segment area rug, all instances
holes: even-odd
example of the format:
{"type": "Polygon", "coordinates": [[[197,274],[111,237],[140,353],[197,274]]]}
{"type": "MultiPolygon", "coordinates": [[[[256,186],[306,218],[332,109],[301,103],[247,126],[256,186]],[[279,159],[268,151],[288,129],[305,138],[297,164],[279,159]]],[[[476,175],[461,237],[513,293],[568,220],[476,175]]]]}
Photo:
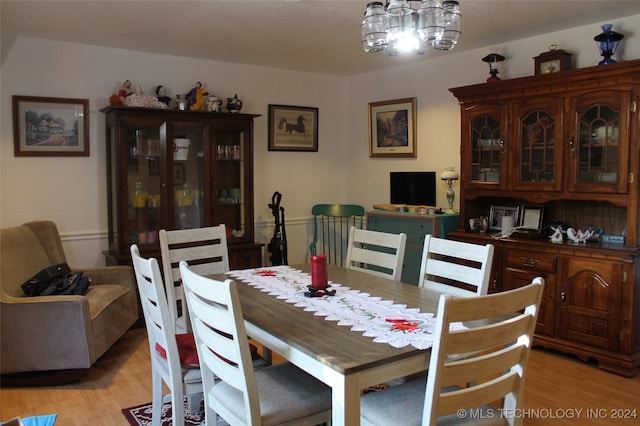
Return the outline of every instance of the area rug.
{"type": "MultiPolygon", "coordinates": [[[[135,407],[127,408],[121,410],[130,425],[135,426],[151,426],[152,422],[152,403],[146,403],[135,407]]],[[[203,412],[191,414],[187,413],[187,402],[185,398],[183,408],[185,415],[185,426],[203,425],[205,421],[203,412]]],[[[162,417],[161,426],[171,426],[172,408],[171,403],[164,403],[162,409],[162,417]]]]}

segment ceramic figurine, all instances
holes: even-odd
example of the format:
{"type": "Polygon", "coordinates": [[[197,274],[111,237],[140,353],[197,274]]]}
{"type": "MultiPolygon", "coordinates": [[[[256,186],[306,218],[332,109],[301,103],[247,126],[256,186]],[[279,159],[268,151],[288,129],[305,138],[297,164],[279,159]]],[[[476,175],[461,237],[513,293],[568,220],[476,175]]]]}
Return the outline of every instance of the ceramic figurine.
{"type": "Polygon", "coordinates": [[[227,110],[230,112],[234,112],[236,113],[240,111],[243,105],[243,103],[238,97],[236,93],[233,98],[227,98],[227,110]]]}
{"type": "Polygon", "coordinates": [[[595,232],[592,230],[586,230],[584,231],[580,229],[576,230],[573,228],[569,228],[567,231],[567,235],[569,239],[577,243],[585,243],[587,240],[595,235],[595,232]]]}
{"type": "Polygon", "coordinates": [[[134,93],[132,86],[131,80],[126,80],[121,86],[117,93],[113,94],[109,99],[110,105],[125,105],[125,99],[130,95],[134,93]]]}
{"type": "Polygon", "coordinates": [[[481,233],[485,233],[487,232],[489,227],[488,218],[486,217],[480,217],[481,225],[481,233]]]}
{"type": "Polygon", "coordinates": [[[170,108],[175,108],[175,102],[169,95],[168,97],[167,91],[165,87],[161,85],[157,85],[155,89],[155,94],[159,102],[162,102],[170,108]]]}
{"type": "Polygon", "coordinates": [[[202,82],[197,82],[194,88],[186,95],[187,103],[187,108],[192,111],[198,111],[202,110],[205,103],[204,96],[209,94],[206,90],[202,88],[202,82]]]}
{"type": "Polygon", "coordinates": [[[213,95],[210,95],[207,104],[207,111],[214,112],[219,112],[221,108],[222,100],[213,95]]]}
{"type": "Polygon", "coordinates": [[[562,226],[559,226],[555,227],[551,226],[551,228],[554,232],[549,238],[552,243],[561,244],[563,241],[563,233],[567,233],[562,228],[562,226]]]}

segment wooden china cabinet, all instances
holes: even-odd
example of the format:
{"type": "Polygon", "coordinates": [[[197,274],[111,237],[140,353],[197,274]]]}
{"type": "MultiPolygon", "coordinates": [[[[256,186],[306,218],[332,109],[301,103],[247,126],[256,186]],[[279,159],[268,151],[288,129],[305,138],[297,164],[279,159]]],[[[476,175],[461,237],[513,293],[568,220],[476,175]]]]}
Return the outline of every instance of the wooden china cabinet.
{"type": "Polygon", "coordinates": [[[546,283],[534,344],[574,354],[584,360],[595,359],[603,369],[627,376],[637,375],[640,364],[640,216],[638,178],[640,170],[640,133],[638,111],[640,100],[640,59],[611,65],[593,67],[450,89],[459,102],[461,109],[461,166],[460,223],[457,231],[448,235],[454,239],[479,243],[493,242],[496,246],[491,291],[500,291],[528,284],[534,276],[545,276],[546,283]],[[542,213],[538,228],[542,232],[524,231],[499,239],[468,228],[469,219],[490,215],[492,206],[519,207],[522,222],[522,211],[542,213]],[[560,223],[575,229],[602,228],[606,236],[599,241],[550,243],[544,226],[560,223]]]}
{"type": "Polygon", "coordinates": [[[262,244],[254,243],[253,168],[253,119],[259,115],[244,114],[199,112],[111,106],[101,110],[106,116],[107,168],[108,179],[109,247],[107,258],[108,264],[131,264],[130,244],[137,243],[143,256],[161,258],[157,231],[193,228],[222,224],[226,225],[231,269],[262,266],[262,244]]]}

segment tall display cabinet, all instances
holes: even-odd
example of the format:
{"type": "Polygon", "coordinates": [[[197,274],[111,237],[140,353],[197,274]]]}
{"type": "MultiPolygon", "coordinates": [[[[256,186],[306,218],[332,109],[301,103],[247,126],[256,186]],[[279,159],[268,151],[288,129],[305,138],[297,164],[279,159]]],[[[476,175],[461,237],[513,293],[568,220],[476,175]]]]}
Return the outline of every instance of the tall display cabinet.
{"type": "Polygon", "coordinates": [[[546,285],[536,331],[535,344],[574,354],[585,360],[595,359],[601,368],[627,376],[637,375],[640,365],[640,192],[638,184],[640,169],[640,60],[450,89],[459,102],[461,110],[461,158],[460,223],[457,231],[449,234],[451,238],[471,242],[496,244],[491,291],[502,291],[528,284],[534,276],[546,277],[546,285]],[[492,234],[469,229],[469,220],[490,214],[493,209],[516,206],[520,211],[520,223],[543,231],[522,231],[497,240],[492,234]],[[561,244],[552,243],[545,232],[545,226],[562,223],[575,229],[602,228],[605,235],[599,240],[576,243],[565,238],[561,244]]]}
{"type": "Polygon", "coordinates": [[[253,120],[258,115],[229,113],[217,113],[110,106],[101,110],[106,116],[107,167],[108,179],[109,245],[107,264],[131,264],[129,245],[136,243],[145,257],[160,257],[158,234],[159,229],[175,230],[226,224],[231,269],[262,266],[262,244],[254,243],[253,168],[253,120]]]}

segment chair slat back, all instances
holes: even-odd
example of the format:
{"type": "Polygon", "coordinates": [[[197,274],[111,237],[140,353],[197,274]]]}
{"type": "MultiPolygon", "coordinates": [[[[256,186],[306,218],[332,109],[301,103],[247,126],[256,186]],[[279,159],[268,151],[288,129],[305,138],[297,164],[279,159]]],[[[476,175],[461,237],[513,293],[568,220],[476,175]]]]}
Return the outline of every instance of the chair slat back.
{"type": "MultiPolygon", "coordinates": [[[[423,418],[423,425],[437,424],[437,417],[456,414],[461,409],[474,409],[503,399],[503,409],[512,412],[523,407],[524,377],[544,285],[544,279],[538,276],[529,285],[513,290],[490,295],[459,298],[446,294],[440,296],[434,342],[428,371],[423,418]],[[450,325],[455,322],[462,322],[469,328],[451,330],[450,325]]],[[[523,419],[511,418],[516,423],[521,423],[523,419]]]]}
{"type": "Polygon", "coordinates": [[[171,389],[182,389],[181,367],[174,329],[174,323],[169,310],[159,266],[155,258],[145,259],[141,257],[137,245],[132,245],[130,249],[141,303],[147,331],[153,370],[160,372],[162,379],[167,383],[176,385],[171,389]]]}
{"type": "Polygon", "coordinates": [[[449,294],[459,297],[479,296],[487,294],[490,280],[494,249],[493,244],[480,245],[433,237],[429,234],[425,235],[419,280],[419,287],[428,288],[440,294],[449,294]]]}
{"type": "Polygon", "coordinates": [[[179,268],[179,264],[182,260],[187,262],[195,272],[204,275],[229,272],[229,259],[225,224],[216,226],[181,230],[160,230],[159,235],[160,244],[167,296],[169,301],[169,309],[176,324],[177,332],[187,333],[191,331],[187,310],[188,308],[184,296],[179,268]]]}
{"type": "Polygon", "coordinates": [[[406,245],[406,233],[394,234],[351,227],[349,233],[347,253],[345,262],[346,268],[360,270],[371,274],[388,278],[390,277],[397,282],[401,280],[403,262],[406,245]]]}
{"type": "Polygon", "coordinates": [[[329,263],[341,266],[343,266],[347,251],[347,246],[349,229],[353,226],[362,229],[364,226],[365,208],[359,205],[347,204],[317,204],[312,207],[312,212],[314,223],[314,228],[313,239],[310,245],[310,251],[311,255],[326,254],[329,263]]]}
{"type": "Polygon", "coordinates": [[[229,279],[220,281],[201,276],[195,272],[183,261],[179,266],[187,299],[201,367],[206,398],[210,400],[215,378],[220,379],[243,393],[245,417],[240,418],[237,413],[218,411],[223,409],[214,407],[214,410],[226,419],[233,418],[239,423],[254,424],[261,424],[260,408],[257,387],[250,350],[247,344],[247,336],[235,282],[229,279]]]}

